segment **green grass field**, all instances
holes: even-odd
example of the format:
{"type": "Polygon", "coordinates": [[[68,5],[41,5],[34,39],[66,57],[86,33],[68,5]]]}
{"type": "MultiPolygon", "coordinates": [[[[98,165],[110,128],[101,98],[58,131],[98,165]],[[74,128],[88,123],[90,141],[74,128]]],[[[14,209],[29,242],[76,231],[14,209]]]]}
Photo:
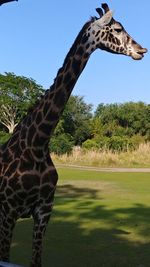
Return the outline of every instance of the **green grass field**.
{"type": "MultiPolygon", "coordinates": [[[[150,267],[150,173],[103,173],[99,172],[67,169],[59,169],[59,183],[55,199],[55,203],[52,217],[47,230],[44,242],[43,263],[43,267],[150,267]]],[[[11,253],[11,261],[28,267],[31,251],[32,225],[32,219],[18,220],[17,226],[15,230],[11,253]]]]}

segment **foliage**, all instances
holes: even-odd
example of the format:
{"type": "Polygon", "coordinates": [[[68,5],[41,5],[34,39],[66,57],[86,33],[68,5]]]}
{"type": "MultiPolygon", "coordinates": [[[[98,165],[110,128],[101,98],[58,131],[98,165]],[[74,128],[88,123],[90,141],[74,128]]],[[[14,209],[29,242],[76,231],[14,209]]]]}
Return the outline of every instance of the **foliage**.
{"type": "Polygon", "coordinates": [[[118,151],[130,149],[134,149],[140,144],[150,140],[150,105],[147,105],[141,102],[135,103],[130,102],[122,104],[106,104],[108,105],[100,104],[97,108],[92,123],[92,136],[97,143],[100,149],[105,147],[112,150],[118,150],[118,151]]]}
{"type": "Polygon", "coordinates": [[[28,109],[39,97],[43,92],[43,88],[34,81],[33,79],[24,77],[25,76],[18,76],[12,73],[7,73],[6,71],[5,75],[1,74],[0,75],[0,123],[4,125],[8,130],[11,134],[12,133],[15,127],[21,119],[25,114],[28,109]]]}
{"type": "MultiPolygon", "coordinates": [[[[71,151],[73,146],[81,146],[85,149],[109,149],[113,151],[125,151],[129,149],[135,149],[142,143],[150,141],[150,105],[142,102],[129,102],[122,104],[106,104],[100,103],[97,108],[94,114],[92,114],[92,105],[85,103],[83,97],[79,96],[71,96],[58,123],[50,144],[50,150],[59,153],[57,154],[68,153],[71,151]]],[[[18,76],[12,73],[5,73],[4,75],[0,74],[0,130],[12,133],[14,128],[21,119],[26,113],[29,107],[33,105],[43,92],[43,88],[32,79],[27,78],[23,76],[18,76]]],[[[1,143],[8,137],[1,134],[1,143]]]]}
{"type": "Polygon", "coordinates": [[[0,145],[4,144],[6,141],[7,143],[7,141],[11,135],[8,133],[1,131],[0,132],[0,145]]]}
{"type": "Polygon", "coordinates": [[[89,123],[90,119],[92,118],[91,109],[92,107],[84,102],[83,97],[75,96],[71,96],[68,102],[59,122],[55,130],[54,135],[51,140],[50,143],[50,150],[58,154],[69,153],[71,152],[74,145],[81,145],[91,134],[91,127],[89,123]]]}
{"type": "Polygon", "coordinates": [[[64,126],[64,132],[69,133],[74,139],[75,145],[81,145],[81,143],[87,139],[90,135],[90,129],[89,120],[92,118],[91,111],[92,106],[85,103],[85,102],[83,99],[83,97],[77,96],[71,96],[66,107],[62,116],[64,123],[63,128],[64,126]]]}
{"type": "Polygon", "coordinates": [[[104,126],[105,130],[104,131],[106,136],[119,135],[119,136],[126,135],[132,137],[130,136],[136,135],[138,134],[143,136],[147,136],[147,138],[150,138],[150,105],[147,105],[142,102],[135,103],[131,102],[126,102],[128,103],[120,104],[110,104],[104,105],[100,104],[97,109],[95,113],[95,117],[99,119],[100,123],[104,126]]]}
{"type": "Polygon", "coordinates": [[[98,137],[102,137],[104,134],[104,128],[102,123],[100,119],[98,119],[100,118],[96,116],[92,119],[91,124],[91,134],[93,138],[98,137]]]}
{"type": "Polygon", "coordinates": [[[53,152],[54,152],[59,155],[62,154],[66,153],[70,153],[72,151],[73,145],[73,141],[70,135],[68,134],[63,133],[53,137],[52,138],[50,141],[50,151],[53,152]]]}
{"type": "Polygon", "coordinates": [[[119,151],[126,150],[130,147],[130,139],[129,141],[128,137],[115,136],[111,136],[113,137],[110,137],[109,142],[109,149],[114,151],[115,150],[119,151]]]}
{"type": "Polygon", "coordinates": [[[82,143],[82,148],[85,149],[89,150],[94,149],[98,149],[99,147],[98,143],[93,139],[88,139],[82,143]]]}

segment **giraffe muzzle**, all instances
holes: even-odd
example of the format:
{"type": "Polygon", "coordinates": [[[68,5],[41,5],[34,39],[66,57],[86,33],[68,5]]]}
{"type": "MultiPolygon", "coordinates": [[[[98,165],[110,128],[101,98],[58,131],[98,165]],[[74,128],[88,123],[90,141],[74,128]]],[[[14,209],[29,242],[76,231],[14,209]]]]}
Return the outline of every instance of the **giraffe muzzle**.
{"type": "Polygon", "coordinates": [[[143,58],[144,57],[144,53],[147,53],[149,51],[145,48],[141,48],[137,50],[131,55],[134,60],[139,60],[143,58]]]}

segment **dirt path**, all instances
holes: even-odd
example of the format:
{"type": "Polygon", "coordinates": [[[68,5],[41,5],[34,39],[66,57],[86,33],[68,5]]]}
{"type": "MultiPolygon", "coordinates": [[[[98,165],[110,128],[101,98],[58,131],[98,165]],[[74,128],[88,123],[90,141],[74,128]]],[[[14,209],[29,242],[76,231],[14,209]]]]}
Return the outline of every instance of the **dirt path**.
{"type": "Polygon", "coordinates": [[[67,164],[56,164],[56,167],[65,168],[69,168],[83,170],[95,171],[102,172],[139,172],[148,173],[150,172],[150,168],[107,168],[93,167],[83,166],[67,164]]]}

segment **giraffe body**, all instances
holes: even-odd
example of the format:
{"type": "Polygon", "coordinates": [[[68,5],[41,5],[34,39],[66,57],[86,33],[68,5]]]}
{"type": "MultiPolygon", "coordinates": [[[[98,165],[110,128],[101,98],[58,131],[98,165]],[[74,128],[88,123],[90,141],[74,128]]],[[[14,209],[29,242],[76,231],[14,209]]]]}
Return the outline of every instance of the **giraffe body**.
{"type": "Polygon", "coordinates": [[[143,48],[131,38],[120,23],[115,21],[107,5],[103,3],[104,15],[102,9],[96,9],[101,18],[94,17],[88,22],[83,27],[66,57],[62,67],[59,70],[52,86],[41,99],[18,125],[15,130],[12,136],[6,144],[1,147],[0,152],[0,260],[5,261],[9,261],[9,256],[11,240],[14,227],[17,219],[23,216],[32,216],[34,220],[33,239],[33,250],[32,254],[31,267],[41,267],[41,262],[42,242],[45,230],[52,210],[53,202],[58,176],[55,168],[50,157],[48,147],[49,139],[55,128],[73,89],[90,56],[97,48],[118,54],[122,54],[130,56],[134,59],[141,59],[147,50],[143,48]]]}

